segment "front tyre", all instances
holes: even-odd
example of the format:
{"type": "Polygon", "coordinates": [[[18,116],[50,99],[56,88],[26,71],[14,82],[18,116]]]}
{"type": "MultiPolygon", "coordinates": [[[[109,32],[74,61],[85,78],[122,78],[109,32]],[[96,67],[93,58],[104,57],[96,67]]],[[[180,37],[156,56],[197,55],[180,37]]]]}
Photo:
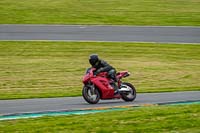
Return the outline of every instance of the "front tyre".
{"type": "Polygon", "coordinates": [[[129,90],[128,92],[122,92],[121,95],[123,100],[126,101],[131,101],[135,100],[136,96],[136,90],[134,86],[132,84],[128,83],[122,83],[122,86],[120,87],[123,87],[129,90]]]}
{"type": "Polygon", "coordinates": [[[91,104],[95,104],[99,102],[100,98],[100,94],[99,90],[92,85],[85,85],[82,90],[82,95],[85,100],[86,101],[91,104]]]}

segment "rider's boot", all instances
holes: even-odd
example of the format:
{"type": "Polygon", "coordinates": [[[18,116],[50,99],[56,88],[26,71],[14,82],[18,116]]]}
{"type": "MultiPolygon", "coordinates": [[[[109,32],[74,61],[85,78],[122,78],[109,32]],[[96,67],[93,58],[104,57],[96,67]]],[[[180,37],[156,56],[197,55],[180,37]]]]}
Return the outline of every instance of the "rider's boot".
{"type": "Polygon", "coordinates": [[[114,95],[115,95],[119,94],[119,90],[118,89],[114,91],[114,95]]]}
{"type": "Polygon", "coordinates": [[[119,91],[118,90],[118,85],[115,83],[118,83],[118,78],[117,80],[116,74],[117,73],[113,72],[109,74],[109,79],[110,77],[111,81],[110,83],[114,90],[114,96],[116,93],[117,95],[119,91]]]}
{"type": "Polygon", "coordinates": [[[114,95],[118,94],[119,93],[118,89],[119,90],[117,83],[117,79],[112,79],[111,83],[110,83],[114,90],[114,95]]]}

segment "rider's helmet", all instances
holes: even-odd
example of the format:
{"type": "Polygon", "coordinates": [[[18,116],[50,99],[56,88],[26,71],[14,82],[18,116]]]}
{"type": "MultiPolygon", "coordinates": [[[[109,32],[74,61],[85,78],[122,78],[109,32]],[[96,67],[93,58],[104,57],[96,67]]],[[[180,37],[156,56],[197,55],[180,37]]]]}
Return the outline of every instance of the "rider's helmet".
{"type": "Polygon", "coordinates": [[[96,65],[99,61],[98,55],[96,54],[91,54],[89,57],[89,62],[92,66],[96,65]]]}

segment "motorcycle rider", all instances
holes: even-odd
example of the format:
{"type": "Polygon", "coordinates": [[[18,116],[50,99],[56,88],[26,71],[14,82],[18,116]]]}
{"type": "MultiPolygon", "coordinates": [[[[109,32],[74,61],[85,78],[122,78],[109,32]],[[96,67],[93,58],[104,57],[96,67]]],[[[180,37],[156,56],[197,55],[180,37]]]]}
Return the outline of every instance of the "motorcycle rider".
{"type": "Polygon", "coordinates": [[[102,72],[106,72],[108,73],[108,77],[112,79],[114,82],[111,83],[113,86],[115,90],[115,93],[117,93],[118,89],[115,83],[116,81],[117,83],[116,72],[115,68],[110,65],[105,61],[101,59],[100,60],[97,54],[91,54],[89,57],[89,62],[93,68],[96,68],[95,72],[94,70],[94,75],[96,75],[102,72]]]}

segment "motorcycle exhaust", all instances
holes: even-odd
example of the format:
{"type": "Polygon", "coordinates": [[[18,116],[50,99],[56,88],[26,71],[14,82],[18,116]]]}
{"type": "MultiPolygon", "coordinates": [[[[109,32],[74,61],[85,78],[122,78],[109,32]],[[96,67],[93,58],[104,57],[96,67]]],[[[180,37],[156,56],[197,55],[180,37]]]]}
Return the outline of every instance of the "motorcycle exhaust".
{"type": "Polygon", "coordinates": [[[131,92],[130,89],[123,87],[124,88],[120,88],[119,90],[120,94],[122,92],[131,92]]]}

